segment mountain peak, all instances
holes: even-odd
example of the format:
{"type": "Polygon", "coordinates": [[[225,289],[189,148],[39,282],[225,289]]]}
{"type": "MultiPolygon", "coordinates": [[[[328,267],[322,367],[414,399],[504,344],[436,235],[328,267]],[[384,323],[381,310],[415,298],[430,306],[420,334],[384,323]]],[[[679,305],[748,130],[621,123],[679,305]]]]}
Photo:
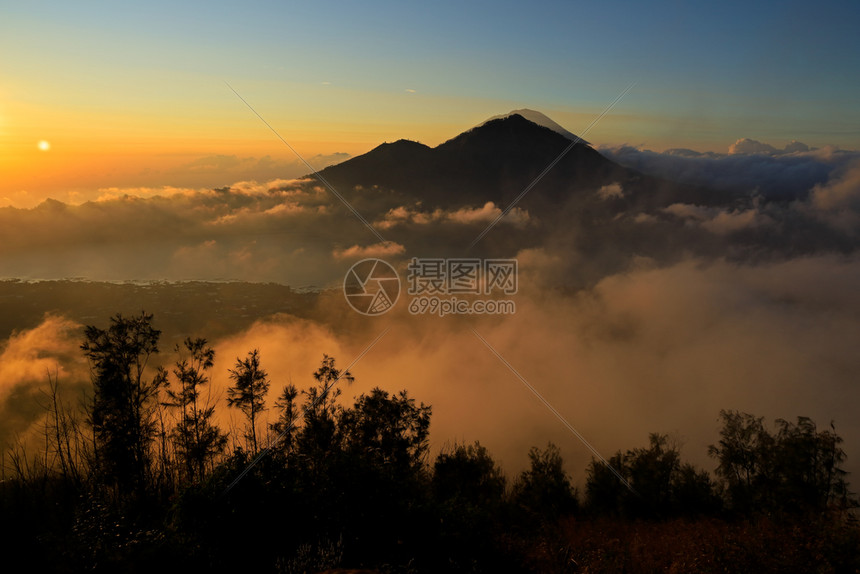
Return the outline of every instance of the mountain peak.
{"type": "Polygon", "coordinates": [[[489,122],[500,119],[505,119],[515,115],[519,115],[525,119],[540,126],[548,128],[572,141],[579,139],[579,142],[586,145],[590,145],[588,142],[567,130],[547,116],[539,111],[524,108],[511,111],[506,114],[497,115],[490,118],[478,126],[479,127],[489,122]]]}
{"type": "Polygon", "coordinates": [[[379,201],[381,197],[401,196],[404,202],[419,200],[428,209],[444,209],[486,204],[490,200],[496,205],[509,205],[522,191],[540,180],[540,185],[523,206],[540,211],[565,200],[568,195],[578,190],[599,189],[612,183],[626,184],[630,176],[628,172],[605,158],[588,145],[571,145],[577,139],[573,134],[567,136],[544,124],[557,125],[542,114],[527,110],[528,119],[518,111],[487,121],[433,148],[417,142],[402,140],[382,144],[365,154],[322,170],[323,177],[335,186],[349,190],[378,188],[382,194],[361,194],[350,197],[350,201],[368,202],[379,201]],[[543,175],[551,161],[553,169],[543,175]]]}

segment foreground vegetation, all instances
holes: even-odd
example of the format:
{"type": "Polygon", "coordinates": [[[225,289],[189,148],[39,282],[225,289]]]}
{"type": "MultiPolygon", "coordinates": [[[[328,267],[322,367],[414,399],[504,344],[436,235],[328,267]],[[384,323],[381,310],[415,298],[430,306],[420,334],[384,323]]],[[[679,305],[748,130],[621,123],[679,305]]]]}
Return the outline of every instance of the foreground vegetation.
{"type": "Polygon", "coordinates": [[[234,361],[227,403],[247,420],[242,436],[229,436],[217,426],[207,388],[215,354],[204,339],[188,339],[176,349],[178,358],[169,369],[148,363],[158,351],[159,335],[148,314],[127,318],[115,316],[107,329],[87,327],[81,347],[92,368],[92,391],[82,411],[61,400],[57,381],[51,378],[42,449],[37,453],[14,448],[5,454],[4,480],[0,486],[1,537],[8,556],[20,556],[39,571],[148,571],[154,568],[195,571],[317,572],[337,568],[367,568],[382,572],[787,572],[860,572],[860,530],[850,511],[856,506],[841,468],[845,456],[833,425],[821,431],[811,419],[779,420],[771,431],[761,418],[734,411],[721,411],[720,441],[709,450],[717,465],[714,475],[682,461],[679,450],[665,435],[651,434],[647,445],[590,462],[584,493],[572,487],[557,446],[531,449],[529,469],[510,480],[480,443],[455,445],[431,461],[427,455],[431,407],[416,402],[405,390],[394,395],[377,388],[344,407],[338,398],[352,377],[326,355],[314,375],[316,386],[302,392],[289,384],[278,390],[274,423],[261,423],[271,383],[256,349],[234,361]]]}

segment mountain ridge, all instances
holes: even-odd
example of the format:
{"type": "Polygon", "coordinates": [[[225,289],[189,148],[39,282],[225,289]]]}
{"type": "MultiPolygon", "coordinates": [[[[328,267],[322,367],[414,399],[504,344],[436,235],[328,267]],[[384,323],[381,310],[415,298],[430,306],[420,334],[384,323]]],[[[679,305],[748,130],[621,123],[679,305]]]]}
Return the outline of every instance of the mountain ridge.
{"type": "Polygon", "coordinates": [[[574,140],[553,128],[538,124],[515,111],[502,117],[492,118],[434,147],[406,139],[383,143],[366,153],[321,170],[320,175],[337,188],[351,203],[364,206],[371,214],[394,202],[406,205],[420,204],[429,209],[457,209],[469,206],[482,206],[489,202],[502,207],[509,205],[526,189],[531,189],[518,205],[534,213],[549,215],[558,212],[560,207],[575,202],[582,208],[610,209],[615,213],[631,207],[648,208],[667,206],[680,198],[688,202],[706,203],[713,199],[709,190],[658,179],[620,165],[605,157],[585,142],[574,140]],[[597,194],[602,187],[617,185],[621,191],[609,197],[597,194]]]}
{"type": "MultiPolygon", "coordinates": [[[[425,204],[435,207],[454,207],[480,202],[492,201],[498,205],[511,200],[570,146],[571,140],[552,129],[537,124],[518,114],[512,114],[502,118],[489,120],[432,148],[421,143],[403,139],[379,145],[367,153],[326,168],[319,174],[347,194],[356,187],[395,190],[419,197],[425,204]]],[[[576,143],[546,176],[540,187],[564,195],[564,189],[572,187],[564,181],[579,187],[596,185],[613,176],[627,180],[631,175],[628,170],[610,161],[586,144],[576,143]]]]}

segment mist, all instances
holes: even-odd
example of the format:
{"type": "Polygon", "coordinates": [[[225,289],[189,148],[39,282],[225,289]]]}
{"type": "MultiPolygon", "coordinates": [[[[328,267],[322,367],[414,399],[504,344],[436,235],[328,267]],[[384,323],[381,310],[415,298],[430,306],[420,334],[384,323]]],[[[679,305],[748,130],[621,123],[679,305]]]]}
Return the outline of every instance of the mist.
{"type": "MultiPolygon", "coordinates": [[[[860,371],[860,357],[854,352],[860,342],[860,260],[855,256],[825,255],[757,265],[689,259],[664,267],[646,265],[606,277],[592,287],[565,294],[544,288],[539,282],[550,258],[531,253],[521,262],[516,314],[502,317],[438,317],[409,315],[402,303],[388,315],[371,319],[350,313],[333,293],[329,317],[311,321],[284,314],[261,318],[248,329],[212,341],[216,355],[209,397],[218,404],[218,419],[223,429],[243,429],[243,416],[225,405],[229,369],[252,349],[258,349],[271,382],[268,417],[274,418],[273,403],[282,386],[291,382],[303,390],[313,385],[312,375],[325,354],[335,357],[340,368],[347,368],[379,334],[385,334],[350,370],[356,382],[343,388],[342,405],[377,386],[392,392],[407,389],[412,397],[433,407],[431,433],[433,453],[452,443],[481,440],[511,472],[523,468],[529,447],[552,441],[560,446],[576,482],[582,483],[590,452],[549,413],[471,331],[479,333],[606,457],[617,451],[646,444],[649,432],[667,433],[682,445],[685,458],[711,471],[715,465],[706,456],[707,446],[716,442],[719,409],[737,409],[772,419],[808,416],[824,427],[832,421],[845,440],[848,471],[860,470],[860,428],[853,413],[860,397],[854,376],[860,371]]],[[[59,368],[60,378],[77,390],[86,388],[86,372],[75,352],[81,336],[79,327],[52,316],[35,329],[14,335],[4,344],[5,402],[7,410],[21,405],[11,399],[26,390],[31,398],[46,388],[45,369],[59,368]]],[[[4,443],[38,422],[39,410],[34,407],[4,424],[4,443]]],[[[166,366],[177,358],[164,348],[158,360],[166,366]]]]}
{"type": "MultiPolygon", "coordinates": [[[[860,366],[860,358],[853,351],[860,342],[860,304],[855,295],[860,285],[860,259],[824,256],[756,266],[692,259],[664,268],[644,268],[606,277],[592,288],[567,296],[527,289],[516,298],[517,312],[513,316],[450,320],[399,314],[377,321],[367,321],[347,336],[282,317],[267,321],[216,346],[222,358],[258,346],[273,381],[292,381],[306,389],[324,351],[336,357],[343,368],[386,328],[390,330],[351,370],[357,381],[343,392],[349,398],[378,386],[390,391],[406,388],[415,398],[433,406],[432,435],[435,449],[451,442],[481,440],[511,469],[521,469],[529,447],[552,441],[560,445],[578,482],[591,455],[472,333],[477,331],[605,456],[646,443],[648,432],[668,433],[683,444],[685,457],[710,470],[715,465],[706,456],[707,445],[717,442],[719,409],[737,409],[772,419],[808,416],[824,427],[833,420],[846,442],[849,469],[858,469],[860,430],[854,412],[860,393],[854,380],[860,366]]],[[[522,283],[538,268],[526,266],[520,270],[522,283]]],[[[216,380],[216,387],[228,384],[223,377],[216,380]]]]}

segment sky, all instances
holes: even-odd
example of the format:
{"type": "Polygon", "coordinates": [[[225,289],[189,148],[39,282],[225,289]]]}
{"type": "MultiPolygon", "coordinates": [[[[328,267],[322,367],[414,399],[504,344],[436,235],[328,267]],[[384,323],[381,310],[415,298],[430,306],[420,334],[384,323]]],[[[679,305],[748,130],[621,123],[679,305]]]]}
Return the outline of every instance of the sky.
{"type": "Polygon", "coordinates": [[[33,207],[48,197],[75,204],[123,189],[136,196],[171,188],[205,189],[245,181],[299,176],[309,171],[232,91],[231,86],[315,168],[368,151],[380,143],[407,137],[434,146],[494,115],[523,107],[540,110],[580,135],[600,112],[632,83],[632,90],[586,134],[594,145],[626,145],[660,151],[675,147],[722,152],[744,136],[780,148],[795,139],[814,147],[860,148],[860,40],[856,33],[860,7],[856,2],[721,2],[717,3],[559,2],[275,2],[3,2],[0,6],[0,206],[33,207]]]}

